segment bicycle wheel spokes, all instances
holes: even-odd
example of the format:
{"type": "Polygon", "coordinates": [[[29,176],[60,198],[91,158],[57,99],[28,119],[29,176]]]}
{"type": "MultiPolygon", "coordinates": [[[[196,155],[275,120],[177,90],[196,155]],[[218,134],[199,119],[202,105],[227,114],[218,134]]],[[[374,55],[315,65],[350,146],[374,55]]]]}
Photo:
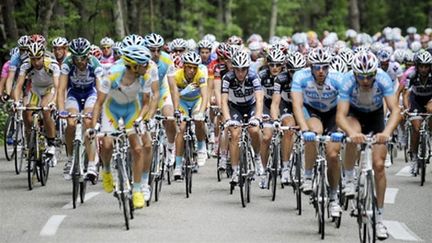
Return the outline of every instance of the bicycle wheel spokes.
{"type": "Polygon", "coordinates": [[[278,173],[278,165],[280,162],[280,147],[278,146],[274,146],[273,154],[272,158],[273,158],[271,170],[271,174],[272,192],[272,201],[274,201],[276,196],[277,181],[278,173]]]}
{"type": "Polygon", "coordinates": [[[21,172],[25,154],[25,149],[24,151],[25,146],[24,135],[23,130],[22,123],[18,123],[14,136],[14,146],[13,144],[14,151],[15,157],[14,155],[15,167],[15,171],[17,175],[21,172]]]}
{"type": "Polygon", "coordinates": [[[376,217],[375,213],[376,209],[376,202],[374,190],[375,190],[374,186],[373,176],[371,171],[368,171],[366,176],[365,186],[363,190],[359,193],[360,199],[358,200],[359,216],[358,214],[359,220],[359,234],[361,242],[375,242],[376,232],[375,226],[376,222],[376,217]]]}
{"type": "Polygon", "coordinates": [[[4,128],[3,138],[4,144],[4,148],[5,156],[8,161],[12,160],[14,153],[14,145],[12,139],[13,141],[15,130],[15,121],[14,114],[10,114],[7,119],[6,124],[4,128]]]}

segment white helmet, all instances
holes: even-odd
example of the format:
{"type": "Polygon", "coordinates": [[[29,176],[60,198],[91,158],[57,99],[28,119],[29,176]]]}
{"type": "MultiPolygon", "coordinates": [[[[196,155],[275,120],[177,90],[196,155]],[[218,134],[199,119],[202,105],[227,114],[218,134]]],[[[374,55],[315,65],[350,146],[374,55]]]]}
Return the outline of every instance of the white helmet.
{"type": "Polygon", "coordinates": [[[417,33],[417,29],[415,27],[411,26],[407,28],[407,33],[410,34],[416,34],[417,33]]]}
{"type": "Polygon", "coordinates": [[[208,40],[204,39],[198,42],[198,49],[207,49],[211,50],[212,48],[212,43],[208,40]]]}
{"type": "Polygon", "coordinates": [[[312,64],[330,64],[332,57],[331,53],[330,53],[326,50],[322,48],[314,48],[316,49],[312,49],[311,51],[308,55],[308,61],[312,64]]]}
{"type": "Polygon", "coordinates": [[[339,55],[349,68],[352,64],[354,53],[351,49],[347,48],[342,49],[339,53],[339,55]]]}
{"type": "Polygon", "coordinates": [[[426,28],[424,31],[425,34],[427,35],[431,35],[432,33],[432,28],[426,28]]]}
{"type": "Polygon", "coordinates": [[[331,69],[338,72],[344,73],[348,71],[348,68],[346,64],[340,56],[335,56],[332,60],[330,64],[330,69],[331,69]]]}
{"type": "Polygon", "coordinates": [[[158,34],[154,33],[152,33],[145,36],[145,46],[148,48],[158,48],[163,46],[164,45],[164,41],[163,37],[158,34]]]}
{"type": "Polygon", "coordinates": [[[258,51],[262,49],[262,46],[260,42],[256,41],[252,41],[248,46],[249,50],[254,51],[258,51]]]}
{"type": "Polygon", "coordinates": [[[414,53],[410,50],[412,49],[407,49],[405,53],[405,57],[404,62],[412,62],[410,63],[414,62],[414,53]]]}
{"type": "Polygon", "coordinates": [[[405,58],[405,53],[406,53],[404,49],[396,49],[393,54],[395,60],[399,63],[403,63],[405,58]]]}
{"type": "Polygon", "coordinates": [[[203,38],[203,40],[207,40],[211,42],[212,43],[216,41],[216,39],[215,35],[211,34],[206,34],[203,38]]]}
{"type": "Polygon", "coordinates": [[[101,47],[105,46],[112,47],[114,45],[114,41],[110,38],[109,37],[106,37],[102,38],[100,42],[100,46],[103,46],[101,47]]]}
{"type": "Polygon", "coordinates": [[[173,51],[173,50],[178,48],[179,49],[185,49],[187,48],[187,44],[185,40],[181,38],[176,38],[178,39],[174,39],[170,44],[170,50],[173,51]]]}
{"type": "Polygon", "coordinates": [[[376,55],[380,62],[386,62],[390,60],[391,54],[387,49],[382,49],[378,51],[376,55]]]}
{"type": "Polygon", "coordinates": [[[415,53],[419,51],[420,51],[421,47],[422,47],[420,42],[419,41],[415,41],[413,42],[412,42],[410,46],[411,50],[415,53]]]}
{"type": "Polygon", "coordinates": [[[249,67],[251,62],[249,54],[245,51],[241,50],[235,53],[232,58],[232,64],[234,68],[238,68],[249,67]]]}
{"type": "Polygon", "coordinates": [[[185,65],[187,63],[190,64],[197,65],[201,64],[202,61],[200,55],[199,56],[196,52],[190,51],[182,55],[182,61],[185,65]]]}
{"type": "Polygon", "coordinates": [[[66,38],[62,37],[59,37],[55,38],[52,42],[52,46],[55,47],[63,47],[68,46],[68,40],[66,38]]]}
{"type": "Polygon", "coordinates": [[[299,52],[295,52],[287,56],[287,68],[290,70],[297,70],[305,67],[307,63],[306,64],[306,59],[303,54],[302,54],[299,52]]]}
{"type": "Polygon", "coordinates": [[[370,50],[375,54],[377,54],[382,48],[383,50],[384,45],[380,42],[375,42],[371,45],[370,50]]]}
{"type": "Polygon", "coordinates": [[[130,46],[143,46],[144,44],[144,40],[140,35],[133,34],[126,36],[122,41],[123,48],[130,46]]]}
{"type": "Polygon", "coordinates": [[[40,57],[44,56],[45,50],[45,45],[44,47],[43,43],[34,42],[29,45],[29,52],[28,50],[29,56],[30,58],[35,57],[40,57]]]}
{"type": "Polygon", "coordinates": [[[414,60],[416,65],[419,64],[432,64],[432,56],[428,51],[424,51],[422,50],[415,54],[414,60]]]}
{"type": "Polygon", "coordinates": [[[356,31],[352,29],[348,29],[345,33],[346,38],[356,38],[357,34],[357,33],[356,31]]]}
{"type": "Polygon", "coordinates": [[[280,49],[274,48],[272,50],[268,52],[267,59],[268,62],[279,63],[284,63],[285,61],[285,56],[283,52],[280,49]]]}
{"type": "Polygon", "coordinates": [[[352,68],[355,73],[360,73],[362,74],[369,73],[377,71],[379,62],[378,59],[372,52],[368,51],[362,51],[355,54],[353,59],[352,68]]]}

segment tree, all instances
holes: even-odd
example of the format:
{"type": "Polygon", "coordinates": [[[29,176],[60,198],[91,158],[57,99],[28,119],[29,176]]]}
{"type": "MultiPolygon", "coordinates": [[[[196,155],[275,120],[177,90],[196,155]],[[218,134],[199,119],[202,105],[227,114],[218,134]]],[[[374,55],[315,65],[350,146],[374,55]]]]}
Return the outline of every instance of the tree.
{"type": "Polygon", "coordinates": [[[356,31],[360,31],[360,24],[359,11],[358,4],[357,0],[351,0],[349,1],[350,11],[350,23],[349,27],[355,30],[356,31]]]}
{"type": "Polygon", "coordinates": [[[278,0],[272,0],[271,16],[270,27],[269,37],[271,37],[275,35],[276,27],[277,23],[277,19],[278,5],[277,7],[278,0]]]}

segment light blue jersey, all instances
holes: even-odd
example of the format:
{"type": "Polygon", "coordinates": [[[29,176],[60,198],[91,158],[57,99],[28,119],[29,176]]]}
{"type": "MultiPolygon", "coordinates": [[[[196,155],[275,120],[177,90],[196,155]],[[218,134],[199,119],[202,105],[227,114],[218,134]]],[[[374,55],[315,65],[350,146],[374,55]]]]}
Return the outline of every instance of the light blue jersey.
{"type": "Polygon", "coordinates": [[[341,73],[334,71],[330,70],[325,80],[323,85],[318,85],[313,76],[310,68],[305,68],[296,72],[293,77],[291,92],[296,92],[303,93],[303,103],[321,112],[327,112],[336,107],[339,91],[341,88],[343,75],[341,73]]]}
{"type": "Polygon", "coordinates": [[[363,112],[371,112],[375,111],[379,109],[383,106],[383,98],[394,94],[394,90],[392,81],[389,75],[381,69],[378,69],[377,74],[374,81],[371,89],[367,91],[361,91],[352,70],[344,75],[342,88],[340,91],[340,101],[349,101],[351,106],[363,112]]]}

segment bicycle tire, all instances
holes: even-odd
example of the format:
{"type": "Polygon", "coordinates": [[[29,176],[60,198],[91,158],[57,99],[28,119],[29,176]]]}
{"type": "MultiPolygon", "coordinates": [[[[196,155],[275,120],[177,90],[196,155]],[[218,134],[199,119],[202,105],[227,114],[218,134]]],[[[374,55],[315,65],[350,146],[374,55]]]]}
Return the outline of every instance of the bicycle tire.
{"type": "Polygon", "coordinates": [[[156,163],[158,163],[157,158],[157,149],[156,151],[157,146],[156,145],[155,147],[156,143],[152,148],[153,153],[152,156],[151,164],[149,174],[148,181],[148,185],[150,188],[150,197],[148,201],[146,201],[146,205],[149,206],[150,206],[152,198],[153,198],[154,191],[155,185],[155,179],[156,167],[156,163]]]}
{"type": "Polygon", "coordinates": [[[320,174],[321,173],[318,187],[319,189],[319,191],[318,196],[321,197],[321,200],[319,200],[319,225],[320,229],[321,239],[324,239],[325,237],[325,213],[326,195],[325,190],[326,192],[325,183],[325,178],[322,174],[326,172],[323,172],[324,166],[322,165],[320,174]]]}
{"type": "Polygon", "coordinates": [[[295,168],[296,180],[294,184],[295,184],[296,192],[296,199],[298,215],[301,215],[302,213],[302,199],[301,180],[301,170],[302,166],[301,155],[300,153],[296,152],[294,157],[295,159],[295,168]]]}
{"type": "Polygon", "coordinates": [[[408,163],[411,159],[410,147],[411,145],[411,132],[410,127],[407,127],[405,132],[407,133],[405,137],[404,135],[405,142],[404,151],[404,157],[405,163],[408,163]]]}
{"type": "Polygon", "coordinates": [[[73,207],[75,210],[78,197],[80,187],[79,176],[74,173],[72,175],[72,201],[73,207]]]}
{"type": "Polygon", "coordinates": [[[427,138],[426,134],[423,134],[421,137],[419,144],[421,153],[418,160],[418,165],[420,176],[420,186],[423,186],[425,181],[426,167],[426,160],[428,156],[428,155],[425,154],[429,151],[427,151],[427,138]]]}
{"type": "Polygon", "coordinates": [[[219,141],[218,146],[216,158],[217,158],[216,165],[217,177],[217,181],[220,182],[221,180],[222,175],[223,171],[219,169],[220,165],[221,156],[220,153],[221,141],[219,141]]]}
{"type": "Polygon", "coordinates": [[[44,155],[42,155],[38,164],[39,164],[40,181],[42,186],[46,186],[48,180],[49,172],[49,162],[50,158],[49,158],[44,155]]]}
{"type": "Polygon", "coordinates": [[[238,181],[242,207],[246,207],[246,187],[245,183],[246,185],[247,164],[246,151],[244,147],[244,145],[242,145],[240,151],[240,169],[238,177],[238,181]]]}
{"type": "Polygon", "coordinates": [[[123,165],[121,159],[117,158],[116,165],[117,163],[117,171],[119,190],[120,198],[120,202],[122,209],[125,222],[126,231],[127,230],[129,230],[130,224],[129,226],[130,208],[130,204],[129,204],[127,195],[125,195],[125,189],[124,184],[125,186],[125,180],[124,176],[126,172],[127,171],[123,171],[123,165]]]}
{"type": "Polygon", "coordinates": [[[25,151],[24,149],[25,145],[24,139],[25,139],[24,135],[24,131],[22,125],[22,121],[18,123],[16,130],[15,128],[14,141],[14,152],[15,156],[14,157],[15,171],[17,175],[21,173],[22,169],[23,162],[25,154],[24,155],[25,151]]]}
{"type": "Polygon", "coordinates": [[[359,209],[358,213],[359,233],[360,241],[364,243],[367,242],[376,242],[376,227],[375,229],[376,221],[376,214],[375,216],[376,206],[375,189],[374,180],[373,176],[372,171],[368,171],[366,175],[366,186],[363,191],[363,196],[360,192],[358,203],[357,206],[359,209]],[[365,216],[367,219],[363,220],[365,216]]]}
{"type": "Polygon", "coordinates": [[[87,186],[87,182],[86,180],[82,180],[80,183],[80,200],[81,204],[84,203],[85,199],[86,192],[87,186]]]}
{"type": "Polygon", "coordinates": [[[166,151],[164,145],[160,145],[159,148],[160,150],[158,151],[160,159],[161,162],[158,165],[158,176],[156,177],[155,192],[155,201],[158,201],[160,197],[160,195],[162,188],[163,176],[165,172],[165,162],[166,156],[164,151],[166,151]]]}
{"type": "Polygon", "coordinates": [[[185,178],[185,182],[186,198],[189,198],[190,190],[190,186],[192,174],[192,164],[191,162],[192,158],[191,147],[190,143],[186,141],[185,152],[185,161],[184,166],[185,178]]]}
{"type": "Polygon", "coordinates": [[[279,144],[278,144],[273,147],[273,154],[272,159],[273,159],[271,172],[272,192],[272,201],[275,201],[276,195],[277,182],[278,172],[278,165],[280,162],[280,148],[279,144]]]}
{"type": "Polygon", "coordinates": [[[9,114],[4,129],[3,137],[4,147],[5,156],[7,160],[7,161],[11,161],[13,157],[14,153],[14,146],[7,143],[7,139],[10,135],[10,134],[15,132],[14,126],[15,122],[14,123],[15,117],[14,119],[14,114],[9,114]]]}
{"type": "Polygon", "coordinates": [[[29,190],[32,190],[34,186],[35,182],[35,181],[39,175],[38,175],[36,163],[37,158],[36,157],[35,149],[36,143],[35,132],[33,129],[31,132],[30,138],[28,155],[27,162],[27,174],[28,184],[29,190]]]}

